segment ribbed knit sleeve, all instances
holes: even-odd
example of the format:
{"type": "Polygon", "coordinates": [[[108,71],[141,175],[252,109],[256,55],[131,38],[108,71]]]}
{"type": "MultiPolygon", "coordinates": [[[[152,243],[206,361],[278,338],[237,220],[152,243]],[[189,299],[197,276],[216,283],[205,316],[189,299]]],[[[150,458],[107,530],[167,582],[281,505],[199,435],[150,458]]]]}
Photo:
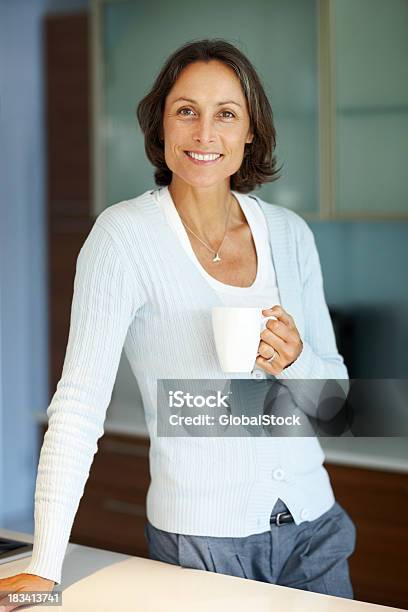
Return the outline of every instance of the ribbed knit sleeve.
{"type": "Polygon", "coordinates": [[[297,255],[300,268],[300,274],[302,285],[302,300],[305,323],[305,333],[302,339],[303,345],[303,350],[294,363],[283,370],[276,378],[285,379],[308,379],[349,378],[342,356],[338,353],[333,326],[325,297],[322,272],[319,256],[313,233],[308,225],[299,215],[286,209],[286,214],[290,215],[291,223],[296,235],[297,255]]]}
{"type": "MultiPolygon", "coordinates": [[[[305,325],[304,337],[302,337],[303,348],[296,361],[274,377],[283,381],[290,380],[288,387],[296,404],[311,416],[315,416],[319,404],[318,400],[327,379],[336,379],[340,387],[338,390],[341,397],[345,396],[349,390],[348,373],[343,358],[338,352],[333,326],[325,297],[323,278],[319,256],[313,233],[306,221],[292,211],[286,209],[286,213],[290,218],[297,245],[297,256],[302,287],[302,300],[305,325]],[[309,379],[320,379],[321,383],[308,384],[304,382],[309,379]]],[[[331,394],[336,388],[332,386],[330,390],[331,394]]]]}
{"type": "Polygon", "coordinates": [[[97,450],[97,440],[103,435],[105,418],[118,368],[122,349],[128,328],[139,305],[135,284],[122,254],[116,247],[111,235],[103,225],[104,213],[97,219],[80,251],[77,259],[69,334],[62,374],[47,411],[49,422],[40,453],[35,492],[35,527],[33,552],[30,564],[25,571],[60,583],[63,561],[73,522],[87,480],[94,455],[97,450]]]}

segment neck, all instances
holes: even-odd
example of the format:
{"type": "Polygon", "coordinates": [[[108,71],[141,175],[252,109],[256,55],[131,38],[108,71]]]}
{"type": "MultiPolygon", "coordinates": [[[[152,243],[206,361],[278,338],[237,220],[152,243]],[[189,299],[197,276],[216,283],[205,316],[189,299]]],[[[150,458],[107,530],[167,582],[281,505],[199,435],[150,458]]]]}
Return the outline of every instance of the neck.
{"type": "Polygon", "coordinates": [[[245,222],[245,218],[239,204],[230,189],[229,184],[224,183],[213,186],[197,188],[179,180],[173,175],[172,181],[168,188],[175,206],[179,214],[188,226],[201,237],[205,240],[212,241],[222,238],[225,232],[225,227],[228,211],[231,205],[228,223],[229,228],[245,222]]]}

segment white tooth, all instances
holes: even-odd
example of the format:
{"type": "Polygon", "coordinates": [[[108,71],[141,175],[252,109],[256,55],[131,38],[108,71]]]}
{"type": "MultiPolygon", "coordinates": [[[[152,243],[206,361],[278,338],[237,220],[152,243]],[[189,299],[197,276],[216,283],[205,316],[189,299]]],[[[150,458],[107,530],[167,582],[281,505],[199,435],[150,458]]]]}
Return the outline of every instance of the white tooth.
{"type": "Polygon", "coordinates": [[[192,152],[188,152],[188,155],[194,158],[194,159],[203,160],[205,161],[214,160],[221,156],[219,155],[221,154],[213,154],[205,155],[197,154],[192,152]]]}

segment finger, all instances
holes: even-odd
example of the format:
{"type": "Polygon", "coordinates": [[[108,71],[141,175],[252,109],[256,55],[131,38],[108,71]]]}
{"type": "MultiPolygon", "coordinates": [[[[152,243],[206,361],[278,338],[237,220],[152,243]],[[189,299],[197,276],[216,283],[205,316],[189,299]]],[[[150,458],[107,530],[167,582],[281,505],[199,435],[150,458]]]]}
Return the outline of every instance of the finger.
{"type": "Polygon", "coordinates": [[[0,587],[0,591],[3,595],[4,596],[0,597],[0,607],[5,607],[9,604],[10,606],[10,600],[8,596],[9,593],[12,593],[17,592],[13,589],[5,588],[4,587],[0,587]]]}
{"type": "Polygon", "coordinates": [[[258,351],[258,355],[259,355],[267,359],[271,358],[274,354],[279,353],[278,349],[273,346],[261,341],[259,345],[258,351]]]}
{"type": "Polygon", "coordinates": [[[265,371],[270,374],[275,375],[279,374],[283,369],[283,365],[280,359],[279,353],[277,354],[273,361],[270,362],[262,356],[258,356],[256,359],[256,363],[258,367],[259,367],[265,371]]]}
{"type": "Polygon", "coordinates": [[[270,316],[272,315],[277,317],[282,322],[292,328],[294,322],[292,316],[283,309],[281,305],[276,305],[271,308],[263,310],[262,313],[266,316],[270,316]]]}
{"type": "Polygon", "coordinates": [[[286,350],[284,344],[280,344],[277,342],[271,345],[262,341],[261,341],[258,348],[258,355],[267,359],[273,355],[274,349],[278,353],[281,359],[286,359],[286,350]]]}
{"type": "MultiPolygon", "coordinates": [[[[4,607],[4,612],[10,612],[14,610],[23,604],[17,603],[13,604],[8,596],[6,596],[0,600],[0,606],[4,607]]],[[[5,589],[8,593],[12,594],[24,592],[24,587],[19,587],[21,588],[5,589]]]]}
{"type": "Polygon", "coordinates": [[[291,331],[289,327],[285,324],[279,321],[273,320],[267,321],[267,327],[260,333],[260,337],[264,340],[272,345],[276,338],[281,339],[286,342],[289,342],[291,339],[291,331]]]}

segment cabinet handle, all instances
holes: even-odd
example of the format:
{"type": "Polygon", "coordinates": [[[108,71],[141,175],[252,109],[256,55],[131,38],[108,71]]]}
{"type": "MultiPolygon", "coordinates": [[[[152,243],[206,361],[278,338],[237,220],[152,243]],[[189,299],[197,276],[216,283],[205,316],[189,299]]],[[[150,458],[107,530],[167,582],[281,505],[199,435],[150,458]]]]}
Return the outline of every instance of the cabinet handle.
{"type": "Polygon", "coordinates": [[[144,446],[136,445],[130,443],[111,440],[106,440],[103,444],[103,449],[114,453],[127,454],[142,457],[148,457],[149,453],[149,448],[144,446]]]}
{"type": "Polygon", "coordinates": [[[104,510],[107,510],[113,512],[128,514],[137,516],[142,517],[146,516],[145,506],[141,504],[136,504],[122,501],[111,498],[106,498],[108,499],[103,500],[102,506],[104,510]]]}

